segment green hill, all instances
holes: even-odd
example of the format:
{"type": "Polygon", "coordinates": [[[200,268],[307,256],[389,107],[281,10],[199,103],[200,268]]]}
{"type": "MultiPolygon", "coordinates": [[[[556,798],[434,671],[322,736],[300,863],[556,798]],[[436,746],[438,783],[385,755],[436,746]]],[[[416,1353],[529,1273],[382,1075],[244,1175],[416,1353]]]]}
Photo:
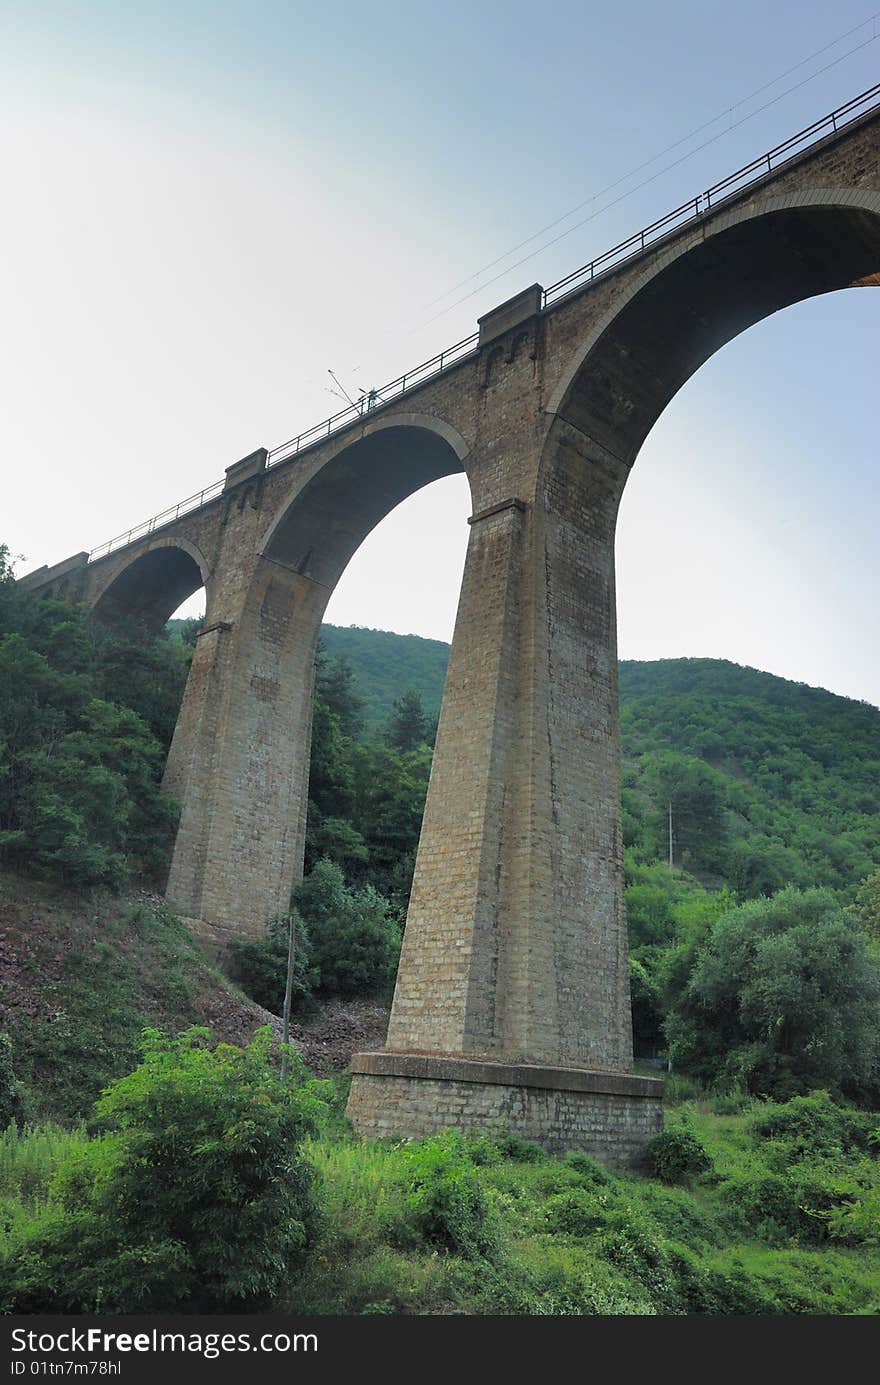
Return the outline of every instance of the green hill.
{"type": "Polygon", "coordinates": [[[395,699],[404,691],[411,688],[418,692],[427,716],[433,722],[439,713],[448,662],[450,645],[441,641],[358,627],[340,627],[324,624],[320,637],[328,657],[344,655],[355,669],[359,694],[363,700],[365,725],[368,732],[378,732],[384,727],[395,699]]]}
{"type": "MultiPolygon", "coordinates": [[[[667,858],[669,802],[673,803],[673,860],[709,883],[728,882],[745,895],[765,894],[790,882],[848,889],[880,863],[880,709],[721,659],[685,659],[620,663],[625,842],[638,862],[667,858]]],[[[323,626],[322,639],[329,658],[344,654],[353,669],[356,688],[364,703],[367,734],[382,730],[395,699],[405,688],[415,687],[432,718],[440,708],[449,647],[442,642],[366,629],[323,626]]]]}

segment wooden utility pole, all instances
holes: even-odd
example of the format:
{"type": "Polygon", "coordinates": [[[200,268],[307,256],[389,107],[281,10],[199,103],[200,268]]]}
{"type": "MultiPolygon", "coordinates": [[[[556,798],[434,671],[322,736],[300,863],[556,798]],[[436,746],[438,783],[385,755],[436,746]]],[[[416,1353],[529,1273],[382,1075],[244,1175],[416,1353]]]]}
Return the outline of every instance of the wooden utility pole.
{"type": "Polygon", "coordinates": [[[291,910],[289,917],[289,931],[287,969],[285,991],[283,1006],[281,1077],[282,1082],[286,1081],[289,1067],[289,1028],[295,948],[295,913],[291,910]]]}

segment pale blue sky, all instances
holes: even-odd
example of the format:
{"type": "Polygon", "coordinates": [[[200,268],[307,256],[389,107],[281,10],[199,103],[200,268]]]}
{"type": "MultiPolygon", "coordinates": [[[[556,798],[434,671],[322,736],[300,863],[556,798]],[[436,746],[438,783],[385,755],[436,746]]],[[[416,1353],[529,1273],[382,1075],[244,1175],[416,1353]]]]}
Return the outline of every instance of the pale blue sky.
{"type": "MultiPolygon", "coordinates": [[[[5,539],[30,568],[94,545],[219,477],[227,464],[261,444],[271,446],[335,410],[327,366],[352,389],[380,383],[473,330],[477,315],[532,281],[551,281],[879,79],[880,23],[862,3],[628,4],[374,4],[72,3],[0,0],[0,171],[6,196],[0,271],[5,539]],[[496,280],[526,249],[452,294],[450,289],[581,202],[588,204],[553,233],[602,214],[496,280]]],[[[644,447],[624,500],[618,540],[621,655],[719,655],[880,703],[876,594],[879,582],[876,397],[880,296],[859,289],[801,305],[756,327],[714,357],[673,401],[644,447]]],[[[456,478],[411,499],[369,538],[341,582],[329,618],[450,638],[467,525],[466,489],[456,478]]]]}

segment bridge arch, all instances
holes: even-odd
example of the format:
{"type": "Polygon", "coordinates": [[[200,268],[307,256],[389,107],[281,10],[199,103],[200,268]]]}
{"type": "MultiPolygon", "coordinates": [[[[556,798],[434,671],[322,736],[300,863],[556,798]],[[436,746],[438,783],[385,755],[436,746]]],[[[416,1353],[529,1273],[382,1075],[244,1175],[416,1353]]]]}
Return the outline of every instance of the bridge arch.
{"type": "Polygon", "coordinates": [[[103,623],[112,627],[133,623],[149,634],[157,634],[180,605],[203,586],[210,592],[210,568],[204,556],[194,544],[184,537],[158,538],[143,552],[107,573],[91,602],[92,613],[103,623]]]}
{"type": "Polygon", "coordinates": [[[551,460],[559,423],[567,424],[629,468],[651,428],[676,392],[710,356],[742,332],[773,313],[811,297],[849,287],[880,285],[880,191],[820,187],[746,203],[673,245],[638,277],[595,324],[564,367],[545,407],[552,420],[544,460],[551,460]]]}
{"type": "Polygon", "coordinates": [[[460,433],[438,417],[408,412],[396,413],[369,421],[361,438],[346,440],[322,457],[321,466],[280,506],[268,526],[261,545],[261,554],[272,563],[279,563],[327,589],[328,598],[351,558],[374,527],[404,500],[433,481],[465,471],[469,447],[460,433]]]}
{"type": "Polygon", "coordinates": [[[303,868],[316,647],[325,608],[341,574],[370,531],[403,500],[437,479],[464,471],[468,447],[459,433],[431,416],[395,413],[379,419],[365,419],[360,435],[322,453],[318,462],[291,469],[292,484],[267,524],[263,516],[252,549],[240,549],[198,640],[165,776],[165,788],[181,803],[181,818],[167,889],[169,899],[182,915],[208,922],[216,937],[259,931],[270,914],[288,909],[291,887],[303,868]]]}

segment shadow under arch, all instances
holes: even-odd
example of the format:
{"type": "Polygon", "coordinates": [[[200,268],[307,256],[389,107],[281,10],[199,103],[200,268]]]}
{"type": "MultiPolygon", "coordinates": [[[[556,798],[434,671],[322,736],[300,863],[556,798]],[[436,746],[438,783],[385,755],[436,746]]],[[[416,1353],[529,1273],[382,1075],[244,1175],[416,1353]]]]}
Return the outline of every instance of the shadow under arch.
{"type": "Polygon", "coordinates": [[[180,605],[203,586],[208,587],[210,575],[206,561],[196,548],[185,539],[159,541],[145,553],[140,555],[109,579],[92,604],[92,614],[103,624],[115,629],[132,624],[149,636],[157,635],[180,605]]]}
{"type": "Polygon", "coordinates": [[[412,414],[379,422],[365,436],[341,446],[278,512],[267,530],[262,546],[262,555],[327,589],[327,600],[345,568],[368,534],[400,503],[435,480],[466,471],[467,444],[455,430],[428,416],[412,414]]]}
{"type": "Polygon", "coordinates": [[[850,287],[880,285],[880,191],[822,188],[748,204],[720,219],[698,243],[677,247],[658,259],[600,321],[574,355],[548,402],[547,412],[554,416],[543,458],[551,462],[560,424],[567,424],[623,466],[631,466],[652,426],[677,391],[716,351],[751,326],[779,310],[812,297],[850,287]]]}

